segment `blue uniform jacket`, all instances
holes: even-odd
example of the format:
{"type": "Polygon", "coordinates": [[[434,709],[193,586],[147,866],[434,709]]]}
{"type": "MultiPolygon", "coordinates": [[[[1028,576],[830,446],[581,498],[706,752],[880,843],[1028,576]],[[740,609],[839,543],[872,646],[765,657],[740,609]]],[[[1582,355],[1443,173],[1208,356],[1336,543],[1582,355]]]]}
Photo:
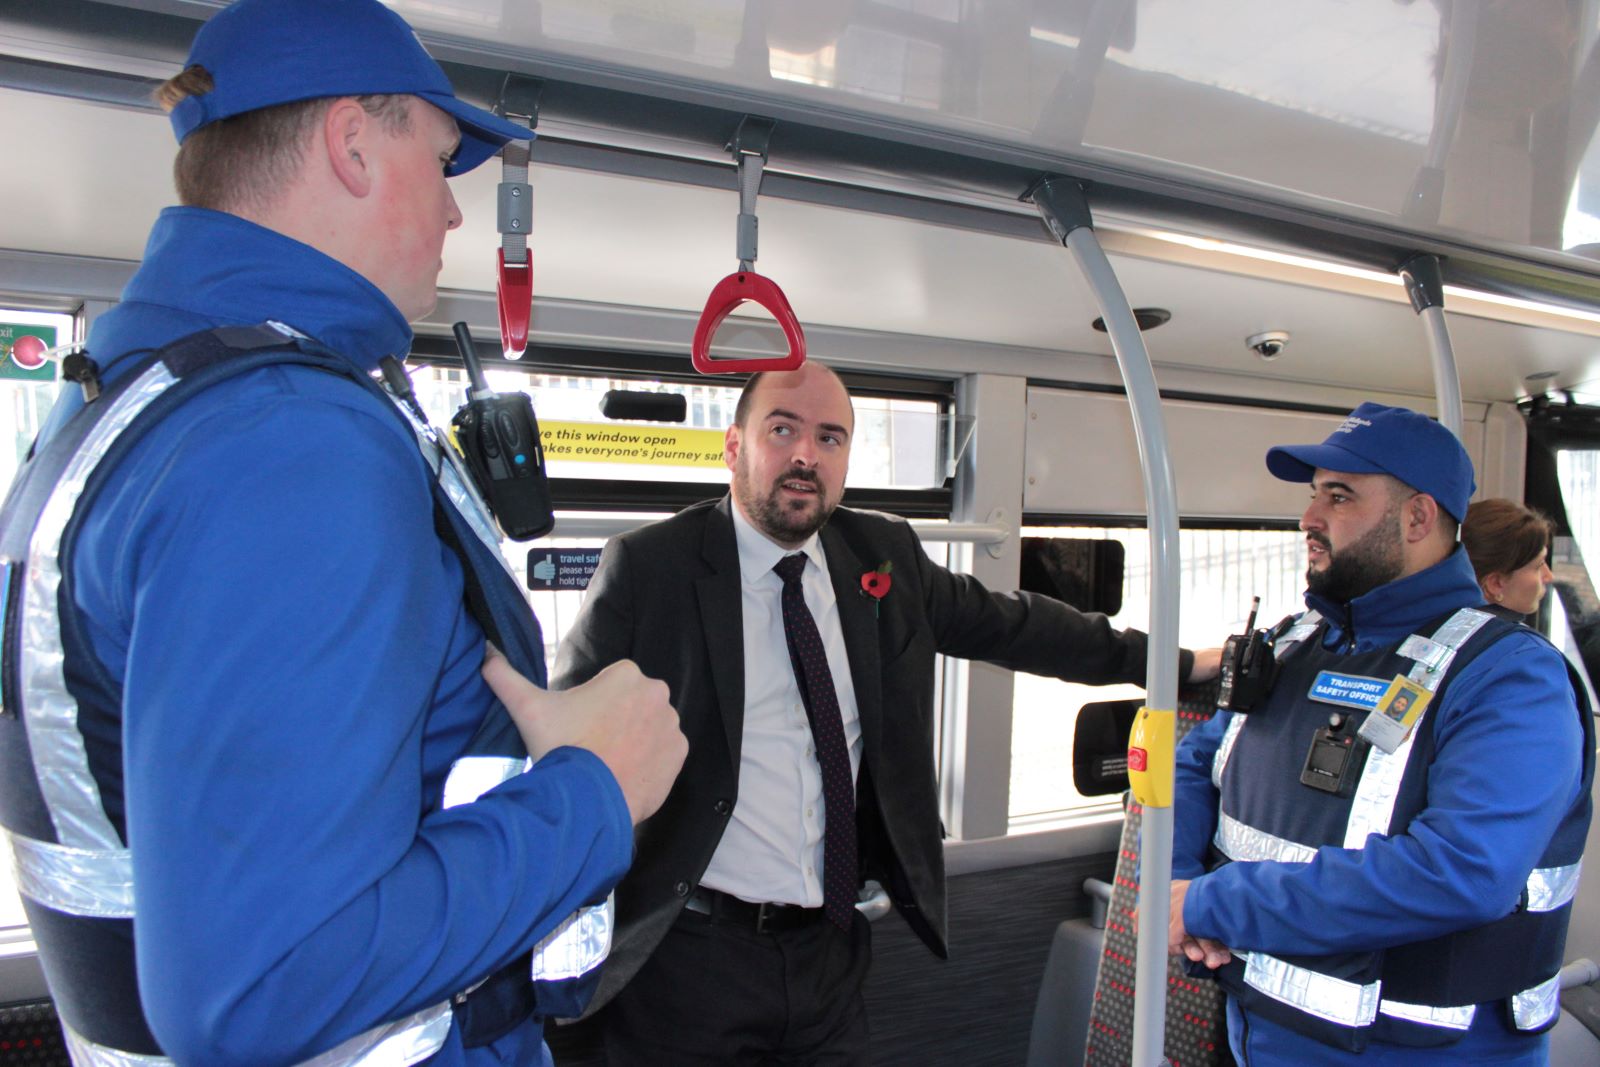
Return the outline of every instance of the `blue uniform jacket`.
{"type": "MultiPolygon", "coordinates": [[[[617,782],[592,753],[564,747],[471,804],[438,810],[450,765],[497,702],[479,675],[485,637],[464,606],[461,563],[434,532],[434,501],[410,430],[350,382],[307,368],[267,367],[206,390],[153,430],[123,462],[85,525],[74,560],[75,596],[107,687],[121,693],[120,716],[86,716],[82,725],[103,791],[133,853],[138,964],[147,1018],[166,1051],[180,1062],[269,1064],[300,1061],[374,1025],[446,1000],[515,957],[578,906],[602,897],[628,866],[633,834],[617,782]],[[93,755],[112,746],[120,729],[124,759],[115,765],[93,755]]],[[[309,247],[230,215],[180,207],[163,212],[122,302],[94,323],[89,350],[111,379],[146,351],[211,326],[280,319],[370,370],[386,355],[404,356],[412,334],[395,307],[363,277],[309,247]]],[[[454,1033],[434,1063],[549,1062],[533,1022],[488,1048],[465,1053],[454,1033]]],[[[81,405],[76,387],[67,388],[45,432],[81,405]]]]}
{"type": "MultiPolygon", "coordinates": [[[[1402,835],[1370,840],[1362,851],[1325,846],[1310,863],[1235,862],[1207,875],[1207,848],[1217,823],[1218,796],[1210,781],[1212,759],[1232,713],[1222,712],[1192,731],[1178,747],[1173,878],[1192,879],[1182,913],[1191,934],[1275,954],[1325,954],[1406,944],[1481,925],[1508,913],[1580,787],[1582,737],[1564,665],[1555,650],[1531,632],[1511,635],[1464,667],[1434,709],[1437,752],[1429,771],[1427,807],[1402,835]]],[[[1391,645],[1453,610],[1482,602],[1465,550],[1460,549],[1432,568],[1380,587],[1344,606],[1307,594],[1306,603],[1329,621],[1324,647],[1361,652],[1391,645]]],[[[1362,1063],[1464,1063],[1495,1055],[1529,1054],[1538,1063],[1546,1038],[1515,1034],[1497,1009],[1479,1011],[1469,1036],[1454,1046],[1434,1050],[1373,1045],[1358,1060],[1362,1063]]],[[[1230,1004],[1231,1037],[1237,1046],[1244,1028],[1252,1063],[1352,1063],[1350,1056],[1253,1015],[1245,1018],[1230,1004]]],[[[1308,788],[1288,781],[1285,789],[1308,788]]]]}

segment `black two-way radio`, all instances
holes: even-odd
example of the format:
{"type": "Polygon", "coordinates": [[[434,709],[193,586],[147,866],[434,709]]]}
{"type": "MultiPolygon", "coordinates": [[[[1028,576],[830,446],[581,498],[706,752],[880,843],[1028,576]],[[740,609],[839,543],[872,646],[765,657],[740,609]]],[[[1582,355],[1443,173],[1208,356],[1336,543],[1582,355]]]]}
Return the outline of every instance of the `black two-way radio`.
{"type": "Polygon", "coordinates": [[[1260,599],[1254,596],[1251,611],[1242,634],[1232,635],[1225,642],[1221,657],[1218,708],[1229,711],[1248,712],[1270,691],[1276,672],[1276,662],[1273,646],[1277,634],[1255,628],[1260,599]]]}
{"type": "Polygon", "coordinates": [[[453,327],[458,350],[470,380],[466,402],[452,419],[457,441],[469,471],[507,538],[525,542],[547,534],[555,524],[538,425],[530,398],[524,392],[498,394],[488,387],[466,322],[456,322],[453,327]]]}

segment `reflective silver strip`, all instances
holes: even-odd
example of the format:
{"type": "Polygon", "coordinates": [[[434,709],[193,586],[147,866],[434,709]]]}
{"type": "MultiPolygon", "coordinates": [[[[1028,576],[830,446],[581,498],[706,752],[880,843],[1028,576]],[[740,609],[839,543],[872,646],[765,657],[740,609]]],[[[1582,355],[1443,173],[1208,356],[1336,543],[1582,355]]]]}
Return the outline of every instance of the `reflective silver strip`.
{"type": "Polygon", "coordinates": [[[500,538],[488,506],[465,470],[454,447],[437,428],[421,421],[408,405],[391,396],[392,400],[412,427],[420,450],[451,502],[468,523],[481,542],[489,548],[506,572],[517,582],[517,576],[502,553],[500,538]]]}
{"type": "Polygon", "coordinates": [[[1274,643],[1274,659],[1281,660],[1298,644],[1313,634],[1322,621],[1321,613],[1314,611],[1307,611],[1274,643]]]}
{"type": "MultiPolygon", "coordinates": [[[[1343,847],[1358,850],[1364,848],[1368,837],[1373,834],[1384,835],[1388,832],[1399,790],[1417,732],[1415,726],[1392,754],[1371,746],[1353,796],[1345,830],[1343,847]]],[[[1426,715],[1430,709],[1424,708],[1420,715],[1426,715]]]]}
{"type": "MultiPolygon", "coordinates": [[[[410,1067],[436,1054],[443,1046],[454,1020],[449,1002],[424,1009],[403,1019],[376,1027],[344,1042],[330,1050],[302,1063],[299,1067],[410,1067]]],[[[175,1062],[166,1057],[136,1054],[96,1044],[63,1023],[64,1038],[74,1067],[170,1067],[175,1062]]]]}
{"type": "Polygon", "coordinates": [[[1416,660],[1408,676],[1410,680],[1432,692],[1437,690],[1458,651],[1492,616],[1476,609],[1464,608],[1454,613],[1430,639],[1414,634],[1401,645],[1400,653],[1416,660]],[[1413,656],[1405,650],[1409,647],[1423,654],[1423,658],[1413,656]]]}
{"type": "Polygon", "coordinates": [[[1380,1005],[1380,1013],[1413,1023],[1461,1031],[1469,1029],[1475,1017],[1476,1006],[1472,1005],[1461,1007],[1439,1007],[1411,1004],[1383,999],[1380,1005]]]}
{"type": "MultiPolygon", "coordinates": [[[[1352,1027],[1369,1027],[1376,1018],[1380,997],[1381,981],[1360,985],[1291,964],[1262,952],[1250,952],[1247,958],[1244,982],[1275,1000],[1322,1019],[1341,1025],[1352,1027]]],[[[1235,957],[1246,954],[1235,952],[1235,957]]]]}
{"type": "Polygon", "coordinates": [[[1518,1030],[1534,1030],[1543,1026],[1555,1017],[1560,1008],[1559,993],[1559,974],[1528,990],[1515,994],[1512,999],[1513,1017],[1518,1030]]]}
{"type": "Polygon", "coordinates": [[[82,916],[122,919],[132,918],[134,914],[133,879],[130,854],[127,849],[89,850],[43,842],[12,832],[10,837],[17,888],[25,896],[56,911],[82,916]]]}
{"type": "Polygon", "coordinates": [[[46,504],[30,543],[22,606],[19,688],[25,695],[22,709],[37,779],[60,843],[92,852],[118,851],[124,845],[105,813],[97,785],[89,769],[84,740],[77,727],[78,708],[64,681],[58,595],[61,579],[59,554],[61,537],[88,480],[109,449],[138,414],[176,381],[164,363],[151,366],[122,393],[92,430],[66,468],[46,504]]]}
{"type": "MultiPolygon", "coordinates": [[[[612,895],[604,903],[576,910],[534,947],[531,968],[531,980],[560,980],[579,976],[599,965],[609,953],[614,925],[614,905],[612,895]]],[[[443,807],[448,808],[474,801],[485,792],[525,771],[532,762],[526,758],[498,757],[463,757],[452,766],[444,788],[443,807]]]]}
{"type": "Polygon", "coordinates": [[[130,1053],[91,1042],[63,1022],[62,1026],[63,1036],[73,1067],[171,1067],[174,1061],[166,1057],[130,1053]]]}
{"type": "Polygon", "coordinates": [[[303,1063],[300,1067],[410,1067],[436,1054],[443,1046],[453,1024],[453,1012],[450,1002],[422,1009],[410,1016],[366,1031],[303,1063]]]}
{"type": "Polygon", "coordinates": [[[445,783],[441,806],[446,809],[474,801],[485,792],[522,773],[531,763],[526,757],[475,756],[459,758],[452,766],[445,783]]]}
{"type": "Polygon", "coordinates": [[[610,894],[604,903],[580,909],[533,947],[530,976],[534,980],[562,980],[578,977],[600,965],[609,954],[614,926],[614,894],[610,894]]]}
{"type": "Polygon", "coordinates": [[[1527,882],[1528,912],[1546,912],[1558,909],[1574,899],[1579,882],[1581,861],[1564,867],[1535,869],[1530,874],[1527,882]]]}
{"type": "Polygon", "coordinates": [[[1224,813],[1219,813],[1218,828],[1214,837],[1214,845],[1231,860],[1244,861],[1310,862],[1318,850],[1252,827],[1224,813]]]}
{"type": "Polygon", "coordinates": [[[1232,716],[1213,759],[1211,778],[1213,787],[1221,791],[1223,773],[1247,716],[1239,713],[1231,713],[1232,716]]]}
{"type": "MultiPolygon", "coordinates": [[[[1435,710],[1430,706],[1423,709],[1405,740],[1390,754],[1375,746],[1370,749],[1353,799],[1343,844],[1347,848],[1361,850],[1371,834],[1388,834],[1398,793],[1422,718],[1435,710]]],[[[1454,613],[1431,638],[1413,634],[1402,643],[1398,652],[1416,661],[1407,678],[1431,693],[1437,690],[1460,647],[1491,619],[1490,615],[1475,609],[1463,608],[1454,613]]]]}

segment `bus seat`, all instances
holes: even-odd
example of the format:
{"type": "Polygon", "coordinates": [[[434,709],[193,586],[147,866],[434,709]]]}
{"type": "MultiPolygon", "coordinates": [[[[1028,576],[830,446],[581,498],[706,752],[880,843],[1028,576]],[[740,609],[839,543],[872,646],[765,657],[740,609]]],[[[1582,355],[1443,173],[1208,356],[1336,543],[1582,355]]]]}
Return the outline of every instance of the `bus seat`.
{"type": "MultiPolygon", "coordinates": [[[[1060,980],[1084,983],[1053,994],[1049,1004],[1042,985],[1030,1047],[1030,1064],[1035,1063],[1032,1044],[1040,1044],[1039,1056],[1054,1055],[1046,1045],[1069,1040],[1068,1027],[1075,1025],[1084,1038],[1075,1058],[1041,1059],[1036,1062],[1084,1064],[1088,1067],[1121,1067],[1131,1061],[1136,942],[1131,917],[1137,903],[1140,807],[1128,800],[1110,903],[1100,950],[1097,976],[1092,986],[1077,976],[1060,980]],[[1039,1020],[1039,1014],[1056,1014],[1056,1020],[1039,1020]],[[1087,1023],[1074,1022],[1086,1008],[1087,1023]]],[[[1216,983],[1187,976],[1177,958],[1169,958],[1165,1043],[1166,1057],[1187,1067],[1225,1067],[1233,1062],[1225,1034],[1224,1001],[1216,983]]],[[[1214,713],[1217,688],[1215,683],[1184,689],[1180,695],[1177,720],[1178,739],[1214,713]]],[[[1058,929],[1051,957],[1064,939],[1069,944],[1062,948],[1064,974],[1087,935],[1080,929],[1064,934],[1058,929]]],[[[1046,982],[1054,989],[1052,972],[1047,968],[1046,982]]]]}
{"type": "Polygon", "coordinates": [[[1062,922],[1055,931],[1035,1007],[1026,1061],[1027,1067],[1082,1067],[1090,1020],[1091,997],[1103,944],[1103,929],[1095,927],[1089,919],[1073,919],[1062,922]]]}
{"type": "Polygon", "coordinates": [[[1561,1015],[1550,1037],[1550,1067],[1589,1067],[1600,1062],[1600,966],[1588,959],[1580,959],[1567,964],[1561,971],[1561,1015]]]}
{"type": "Polygon", "coordinates": [[[1062,921],[1054,933],[1037,998],[1028,1047],[1027,1067],[1082,1067],[1089,1025],[1091,995],[1103,946],[1103,934],[1112,888],[1100,879],[1086,879],[1083,891],[1094,900],[1092,917],[1062,921]]]}

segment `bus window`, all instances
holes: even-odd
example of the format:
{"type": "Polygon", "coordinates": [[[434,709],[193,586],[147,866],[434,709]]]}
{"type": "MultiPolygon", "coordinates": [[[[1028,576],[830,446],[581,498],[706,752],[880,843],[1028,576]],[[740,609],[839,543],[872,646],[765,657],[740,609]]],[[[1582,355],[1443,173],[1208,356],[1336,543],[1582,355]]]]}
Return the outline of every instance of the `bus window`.
{"type": "MultiPolygon", "coordinates": [[[[41,351],[73,340],[75,320],[69,315],[0,307],[0,443],[0,480],[9,485],[54,402],[57,390],[55,361],[41,360],[41,351]]],[[[26,939],[26,920],[14,884],[10,858],[0,864],[0,945],[26,939]]]]}
{"type": "Polygon", "coordinates": [[[9,485],[56,397],[57,366],[53,360],[40,361],[40,345],[47,349],[73,340],[74,320],[70,315],[0,308],[0,413],[0,436],[0,479],[9,485]]]}
{"type": "MultiPolygon", "coordinates": [[[[1191,648],[1215,646],[1244,626],[1254,596],[1262,597],[1258,624],[1268,625],[1303,607],[1301,596],[1306,562],[1303,533],[1288,530],[1188,529],[1178,534],[1183,578],[1180,596],[1180,643],[1191,648]]],[[[1139,686],[1085,686],[1019,673],[1015,677],[1009,817],[1013,831],[1050,822],[1071,814],[1118,809],[1118,797],[1082,797],[1074,787],[1072,779],[1072,743],[1076,715],[1086,702],[1144,697],[1139,686]]],[[[1143,529],[1090,527],[1024,527],[1023,536],[1118,539],[1124,546],[1126,558],[1121,612],[1111,617],[1114,626],[1148,630],[1150,566],[1148,533],[1143,529]]]]}
{"type": "MultiPolygon", "coordinates": [[[[530,396],[539,420],[557,512],[555,536],[528,543],[502,541],[502,550],[525,589],[530,549],[600,549],[605,539],[561,537],[562,523],[603,517],[643,523],[668,516],[666,511],[592,511],[563,498],[563,483],[614,482],[617,490],[603,501],[606,508],[628,508],[629,482],[659,487],[677,485],[683,503],[722,496],[730,476],[722,458],[724,433],[733,420],[742,380],[676,381],[536,366],[520,367],[500,365],[485,369],[489,386],[496,391],[524,391],[530,396]],[[686,398],[687,419],[683,424],[605,420],[600,413],[600,400],[610,389],[680,394],[686,398]]],[[[940,400],[887,395],[855,395],[857,422],[848,481],[852,489],[926,489],[940,486],[948,472],[940,458],[946,420],[940,400]]],[[[414,356],[409,367],[414,390],[431,423],[447,428],[465,396],[466,373],[458,367],[428,363],[414,356]]],[[[530,600],[544,632],[547,665],[553,666],[557,646],[574,622],[584,594],[576,590],[530,592],[530,600]]],[[[933,545],[929,554],[942,563],[946,545],[933,545]]]]}
{"type": "Polygon", "coordinates": [[[1559,645],[1571,641],[1571,652],[1583,663],[1593,686],[1600,671],[1600,602],[1594,573],[1595,563],[1600,560],[1600,450],[1566,447],[1556,452],[1556,473],[1571,536],[1555,536],[1549,556],[1557,595],[1543,598],[1551,617],[1548,632],[1559,645]]]}

